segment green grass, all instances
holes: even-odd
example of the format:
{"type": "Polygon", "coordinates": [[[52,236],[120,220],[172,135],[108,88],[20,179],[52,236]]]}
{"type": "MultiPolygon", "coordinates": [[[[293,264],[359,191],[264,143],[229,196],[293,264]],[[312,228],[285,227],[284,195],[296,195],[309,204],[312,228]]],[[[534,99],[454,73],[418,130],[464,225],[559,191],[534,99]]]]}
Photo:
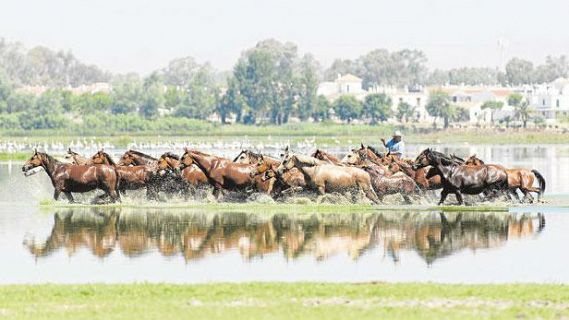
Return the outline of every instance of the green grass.
{"type": "MultiPolygon", "coordinates": [[[[375,126],[328,123],[305,123],[289,124],[281,126],[269,125],[262,126],[228,125],[222,126],[218,124],[204,123],[200,122],[193,131],[182,132],[178,131],[118,133],[111,133],[96,136],[56,130],[45,130],[18,132],[0,132],[0,142],[10,141],[40,143],[58,142],[67,143],[71,141],[83,140],[99,142],[109,142],[115,145],[124,147],[133,142],[160,142],[169,141],[188,142],[202,142],[222,140],[235,140],[268,141],[269,139],[294,143],[308,139],[313,139],[318,145],[332,145],[343,144],[356,145],[362,141],[369,144],[379,144],[379,137],[389,137],[395,128],[391,125],[379,125],[375,126]]],[[[556,131],[544,131],[513,129],[505,131],[497,131],[490,129],[473,128],[465,129],[433,130],[429,128],[416,129],[408,128],[402,128],[404,135],[407,142],[436,144],[441,143],[500,144],[554,144],[569,143],[569,135],[556,131]]]]}
{"type": "Polygon", "coordinates": [[[30,152],[16,152],[12,153],[4,152],[0,152],[0,161],[15,160],[22,161],[26,160],[30,158],[31,154],[30,152]]]}
{"type": "MultiPolygon", "coordinates": [[[[387,205],[355,204],[309,203],[283,203],[279,202],[271,203],[250,202],[236,203],[232,202],[210,203],[180,202],[159,203],[151,202],[146,203],[134,202],[127,202],[111,204],[84,204],[82,203],[70,204],[65,201],[55,201],[51,199],[44,199],[39,201],[39,206],[46,209],[55,208],[113,208],[168,209],[195,209],[201,211],[246,211],[271,214],[283,212],[314,213],[343,213],[385,211],[420,211],[467,212],[507,212],[509,208],[521,206],[516,204],[490,204],[471,206],[445,205],[441,206],[429,205],[387,205]]],[[[534,205],[525,205],[529,207],[539,207],[534,205]]],[[[300,198],[296,200],[305,200],[305,198],[300,198]]]]}
{"type": "Polygon", "coordinates": [[[569,316],[569,286],[556,285],[480,285],[406,284],[331,284],[309,283],[288,284],[280,283],[248,283],[243,284],[171,285],[163,284],[93,285],[16,285],[0,287],[0,317],[12,319],[236,319],[335,319],[428,318],[477,319],[484,318],[501,319],[524,318],[564,318],[569,316]]]}

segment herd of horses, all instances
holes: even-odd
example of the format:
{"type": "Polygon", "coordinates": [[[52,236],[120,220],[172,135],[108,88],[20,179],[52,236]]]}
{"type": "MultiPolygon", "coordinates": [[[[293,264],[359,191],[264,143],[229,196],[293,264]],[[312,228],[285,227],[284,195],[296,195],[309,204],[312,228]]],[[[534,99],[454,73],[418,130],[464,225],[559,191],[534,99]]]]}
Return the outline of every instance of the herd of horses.
{"type": "Polygon", "coordinates": [[[21,169],[28,176],[43,168],[52,181],[56,201],[62,192],[70,202],[75,202],[72,193],[82,193],[98,189],[105,192],[96,199],[117,202],[130,190],[145,189],[147,200],[160,200],[160,193],[182,196],[186,200],[195,195],[198,189],[211,188],[216,200],[228,193],[235,193],[246,196],[256,193],[264,193],[277,200],[299,192],[313,192],[320,196],[329,193],[341,193],[356,201],[363,195],[373,203],[382,203],[385,195],[400,194],[407,204],[421,199],[431,190],[441,190],[439,204],[443,204],[448,194],[454,194],[459,204],[464,204],[463,194],[476,195],[483,202],[501,197],[534,203],[534,198],[531,193],[536,193],[538,202],[546,189],[545,179],[537,170],[521,169],[510,169],[498,164],[487,164],[474,155],[465,160],[455,155],[449,155],[430,149],[425,149],[414,159],[401,159],[396,156],[379,152],[372,147],[361,144],[341,159],[325,151],[319,149],[309,156],[293,152],[288,147],[280,153],[278,158],[243,149],[233,160],[186,148],[181,156],[168,151],[158,158],[133,150],[126,151],[116,163],[109,154],[101,150],[88,159],[70,149],[65,157],[70,163],[61,162],[46,153],[35,150],[32,156],[21,169]],[[524,195],[519,199],[518,190],[524,195]]]}

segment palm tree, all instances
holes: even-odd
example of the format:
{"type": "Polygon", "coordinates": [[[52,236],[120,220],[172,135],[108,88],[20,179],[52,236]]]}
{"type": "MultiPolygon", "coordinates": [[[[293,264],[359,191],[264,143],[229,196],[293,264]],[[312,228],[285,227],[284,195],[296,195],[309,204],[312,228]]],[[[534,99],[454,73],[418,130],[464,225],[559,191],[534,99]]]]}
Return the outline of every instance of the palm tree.
{"type": "Polygon", "coordinates": [[[532,111],[528,101],[526,100],[525,100],[515,106],[515,118],[521,121],[522,121],[524,130],[526,127],[527,129],[527,123],[531,115],[532,111]]]}

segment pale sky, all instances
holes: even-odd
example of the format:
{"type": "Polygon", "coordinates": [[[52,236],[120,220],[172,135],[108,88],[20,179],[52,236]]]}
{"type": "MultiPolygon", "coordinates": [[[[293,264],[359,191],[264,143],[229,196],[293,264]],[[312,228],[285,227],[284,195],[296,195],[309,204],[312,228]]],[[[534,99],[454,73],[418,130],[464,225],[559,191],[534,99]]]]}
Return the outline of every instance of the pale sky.
{"type": "Polygon", "coordinates": [[[421,49],[428,55],[430,68],[447,68],[459,66],[499,66],[501,59],[498,43],[501,38],[506,44],[504,60],[514,55],[541,63],[546,55],[569,54],[569,0],[344,0],[226,0],[189,1],[185,0],[15,0],[2,2],[0,9],[0,36],[10,41],[18,41],[29,47],[44,45],[53,49],[71,50],[78,58],[113,72],[139,72],[143,74],[166,65],[168,61],[176,57],[193,56],[200,62],[209,61],[218,69],[230,69],[243,50],[252,46],[259,40],[270,38],[297,43],[300,53],[311,52],[327,67],[335,58],[354,58],[375,48],[394,50],[405,48],[421,49]]]}

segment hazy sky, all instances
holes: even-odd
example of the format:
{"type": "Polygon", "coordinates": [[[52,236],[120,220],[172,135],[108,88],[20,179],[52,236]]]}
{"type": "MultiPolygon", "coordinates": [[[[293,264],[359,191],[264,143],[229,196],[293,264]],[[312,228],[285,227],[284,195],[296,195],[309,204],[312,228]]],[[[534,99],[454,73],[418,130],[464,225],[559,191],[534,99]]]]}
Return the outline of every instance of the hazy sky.
{"type": "Polygon", "coordinates": [[[199,61],[209,61],[218,69],[230,69],[243,50],[266,38],[296,42],[301,52],[312,52],[326,67],[335,57],[354,58],[374,48],[398,49],[407,47],[421,49],[428,55],[430,67],[448,68],[458,66],[497,66],[500,62],[499,38],[506,42],[505,59],[515,55],[540,63],[546,55],[569,54],[569,1],[565,0],[364,0],[286,0],[282,1],[260,0],[213,0],[199,1],[177,0],[18,0],[3,1],[0,10],[0,36],[12,41],[19,41],[28,47],[44,45],[54,49],[69,49],[84,62],[93,63],[113,72],[134,71],[144,73],[163,66],[173,58],[191,55],[199,61]]]}

